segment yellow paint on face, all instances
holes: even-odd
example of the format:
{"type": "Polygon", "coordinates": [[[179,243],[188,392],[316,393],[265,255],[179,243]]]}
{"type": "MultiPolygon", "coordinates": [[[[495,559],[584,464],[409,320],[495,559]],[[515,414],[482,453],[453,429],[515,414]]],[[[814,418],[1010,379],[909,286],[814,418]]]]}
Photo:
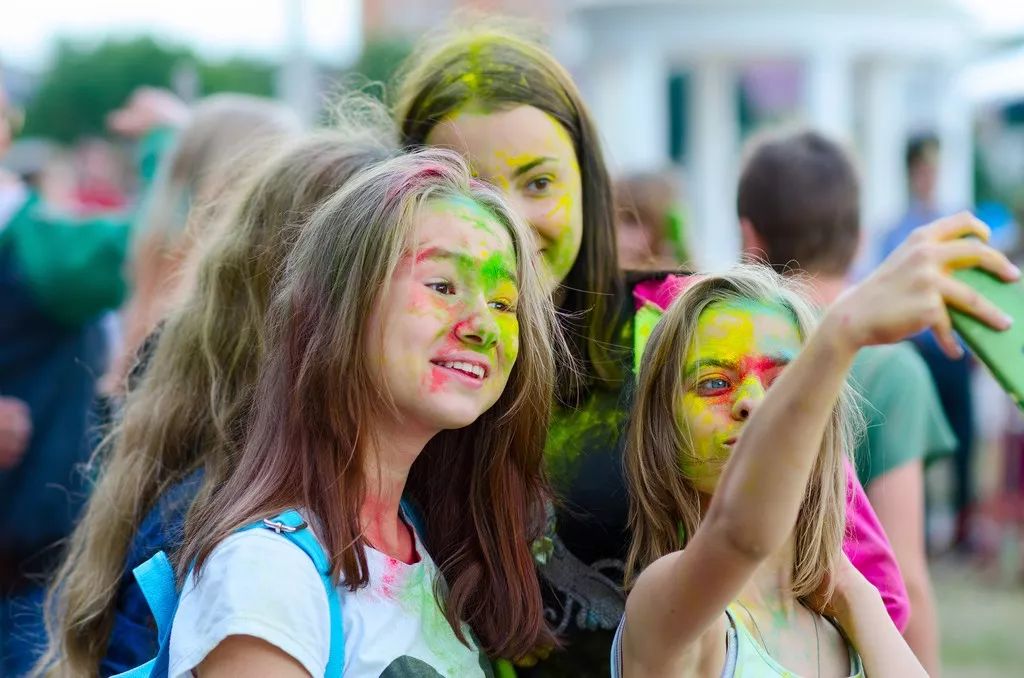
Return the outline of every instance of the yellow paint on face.
{"type": "Polygon", "coordinates": [[[567,277],[578,256],[582,240],[583,224],[582,180],[573,142],[565,128],[548,114],[531,106],[519,106],[506,110],[491,111],[467,108],[448,117],[436,126],[427,137],[428,144],[453,148],[469,160],[475,175],[500,189],[514,209],[531,225],[537,238],[537,249],[550,276],[552,288],[567,277]]]}
{"type": "Polygon", "coordinates": [[[787,310],[777,304],[748,300],[736,300],[709,305],[700,315],[695,333],[681,367],[684,372],[684,387],[676,405],[682,428],[689,434],[692,444],[680,457],[681,469],[701,492],[712,494],[731,451],[749,416],[759,405],[768,389],[783,369],[799,352],[802,342],[795,320],[787,310]]]}

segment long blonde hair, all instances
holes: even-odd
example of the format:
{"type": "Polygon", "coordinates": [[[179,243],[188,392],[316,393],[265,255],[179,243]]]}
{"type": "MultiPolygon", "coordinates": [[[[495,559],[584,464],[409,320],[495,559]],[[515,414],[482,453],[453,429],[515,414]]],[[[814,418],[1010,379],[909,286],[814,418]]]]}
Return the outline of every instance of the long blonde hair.
{"type": "Polygon", "coordinates": [[[292,142],[257,171],[215,229],[215,237],[200,265],[196,291],[167,318],[143,378],[127,397],[121,418],[90,462],[100,475],[50,592],[46,611],[50,645],[40,665],[58,675],[91,676],[107,650],[126,554],[144,516],[153,508],[158,497],[198,469],[204,469],[198,500],[208,499],[234,469],[264,348],[263,323],[272,288],[284,260],[310,213],[360,170],[394,155],[396,144],[388,126],[379,122],[345,132],[322,131],[292,142]]]}
{"type": "Polygon", "coordinates": [[[217,544],[243,525],[299,505],[319,519],[321,539],[337,581],[354,590],[368,582],[360,513],[366,490],[363,476],[367,426],[392,405],[378,366],[366,360],[370,310],[388,297],[387,287],[398,262],[408,250],[419,209],[429,202],[454,198],[471,200],[486,209],[511,237],[517,261],[519,354],[498,402],[467,427],[440,432],[427,444],[410,471],[404,494],[421,510],[426,546],[443,575],[444,586],[435,587],[444,612],[456,635],[463,639],[461,622],[469,623],[488,655],[515,657],[556,641],[546,623],[530,545],[543,529],[545,502],[550,495],[543,468],[543,449],[554,384],[552,343],[557,321],[534,256],[535,246],[531,231],[492,188],[472,179],[464,160],[450,151],[426,150],[389,160],[363,172],[321,207],[298,238],[267,317],[268,343],[246,441],[236,470],[217,493],[200,499],[186,524],[185,541],[177,562],[181,572],[193,562],[199,577],[205,561],[217,544]]]}
{"type": "Polygon", "coordinates": [[[171,148],[161,160],[141,211],[133,240],[130,275],[134,291],[122,310],[123,347],[104,382],[104,391],[118,393],[125,391],[124,381],[138,347],[163,316],[189,293],[195,270],[195,253],[229,201],[225,199],[244,179],[253,166],[258,166],[285,142],[301,131],[298,117],[285,105],[268,99],[240,94],[216,94],[204,99],[194,106],[187,125],[179,132],[171,148]]]}
{"type": "MultiPolygon", "coordinates": [[[[702,277],[674,301],[652,333],[644,355],[627,442],[625,465],[630,498],[630,524],[633,536],[626,566],[626,584],[631,585],[644,567],[666,554],[683,548],[699,528],[703,514],[700,493],[682,469],[699,465],[689,431],[680,423],[678,404],[684,389],[682,364],[691,346],[701,314],[713,304],[739,300],[751,300],[778,305],[791,315],[804,342],[817,323],[817,311],[803,296],[800,284],[761,266],[741,265],[721,274],[702,277]]],[[[846,474],[843,461],[853,450],[859,415],[852,389],[845,385],[833,409],[797,519],[792,592],[801,599],[816,591],[840,556],[845,529],[846,474]]]]}

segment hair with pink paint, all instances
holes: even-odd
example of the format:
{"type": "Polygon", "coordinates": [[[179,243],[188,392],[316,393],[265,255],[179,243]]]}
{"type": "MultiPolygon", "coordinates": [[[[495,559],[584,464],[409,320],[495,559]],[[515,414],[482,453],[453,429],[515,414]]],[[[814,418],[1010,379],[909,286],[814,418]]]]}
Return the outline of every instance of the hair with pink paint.
{"type": "Polygon", "coordinates": [[[411,469],[404,495],[422,512],[425,545],[443,573],[444,584],[437,587],[437,597],[456,634],[461,638],[460,620],[469,624],[488,656],[517,657],[556,640],[544,619],[540,589],[529,545],[543,529],[544,505],[549,496],[542,455],[554,383],[553,341],[558,337],[554,311],[533,256],[532,234],[494,190],[472,179],[463,159],[447,151],[426,150],[394,158],[366,170],[320,208],[301,233],[289,257],[282,282],[268,312],[266,347],[251,423],[236,470],[219,492],[191,512],[177,566],[183,571],[194,559],[198,573],[215,546],[239,527],[291,507],[302,507],[318,518],[320,539],[331,556],[334,577],[352,590],[368,583],[359,514],[365,496],[363,442],[373,413],[392,406],[379,368],[366,359],[370,311],[388,298],[388,284],[401,258],[409,252],[417,211],[427,203],[454,198],[471,200],[485,209],[510,234],[517,260],[519,352],[505,389],[496,404],[466,428],[439,432],[427,445],[411,469]]]}

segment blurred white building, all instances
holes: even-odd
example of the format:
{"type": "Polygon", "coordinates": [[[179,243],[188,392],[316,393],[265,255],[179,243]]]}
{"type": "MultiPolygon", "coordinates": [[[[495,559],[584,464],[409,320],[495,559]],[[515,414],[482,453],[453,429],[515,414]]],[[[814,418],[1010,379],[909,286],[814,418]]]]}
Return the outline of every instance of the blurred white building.
{"type": "Polygon", "coordinates": [[[971,14],[950,0],[579,0],[569,17],[564,55],[578,75],[605,139],[613,170],[621,172],[681,165],[685,170],[693,240],[703,265],[714,269],[732,262],[737,254],[738,236],[734,207],[736,179],[743,137],[764,122],[798,122],[816,127],[847,142],[859,160],[863,176],[863,217],[869,231],[886,227],[905,207],[904,146],[910,132],[935,131],[942,141],[941,198],[950,211],[971,205],[972,129],[970,105],[957,76],[970,57],[977,38],[971,14]]]}

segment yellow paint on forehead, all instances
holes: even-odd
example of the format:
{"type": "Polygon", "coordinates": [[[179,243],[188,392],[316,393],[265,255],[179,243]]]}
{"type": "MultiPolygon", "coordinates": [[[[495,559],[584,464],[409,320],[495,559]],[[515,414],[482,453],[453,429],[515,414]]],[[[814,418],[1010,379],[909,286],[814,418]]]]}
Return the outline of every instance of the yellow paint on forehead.
{"type": "Polygon", "coordinates": [[[571,159],[575,161],[575,147],[570,135],[563,125],[545,112],[544,115],[551,123],[550,129],[553,131],[553,135],[545,133],[539,148],[535,148],[528,152],[516,152],[498,149],[494,153],[495,159],[514,169],[536,159],[538,155],[549,153],[553,156],[557,156],[556,149],[560,150],[561,145],[566,145],[573,155],[571,159]]]}
{"type": "Polygon", "coordinates": [[[710,305],[700,314],[695,335],[690,346],[687,366],[701,358],[714,357],[735,360],[754,354],[765,355],[781,354],[793,357],[798,352],[802,342],[793,317],[789,311],[777,304],[753,300],[731,300],[710,305]]]}

